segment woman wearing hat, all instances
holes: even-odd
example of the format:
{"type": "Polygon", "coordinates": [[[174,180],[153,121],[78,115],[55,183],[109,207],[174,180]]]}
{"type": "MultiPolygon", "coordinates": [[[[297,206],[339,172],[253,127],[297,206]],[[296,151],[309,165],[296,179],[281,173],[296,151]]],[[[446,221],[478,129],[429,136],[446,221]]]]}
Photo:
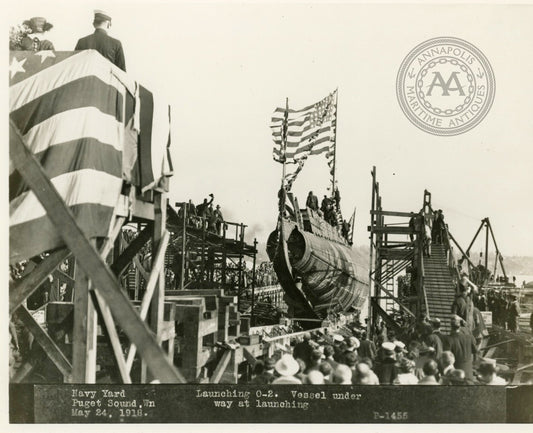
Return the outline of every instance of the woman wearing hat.
{"type": "Polygon", "coordinates": [[[416,385],[419,381],[418,377],[414,374],[415,366],[415,362],[407,358],[402,358],[399,364],[399,372],[393,382],[393,384],[398,385],[416,385]]]}
{"type": "Polygon", "coordinates": [[[53,28],[52,24],[47,22],[44,17],[34,17],[22,23],[32,31],[22,38],[21,43],[21,49],[25,51],[33,51],[54,50],[53,44],[48,40],[44,39],[44,34],[53,28]]]}

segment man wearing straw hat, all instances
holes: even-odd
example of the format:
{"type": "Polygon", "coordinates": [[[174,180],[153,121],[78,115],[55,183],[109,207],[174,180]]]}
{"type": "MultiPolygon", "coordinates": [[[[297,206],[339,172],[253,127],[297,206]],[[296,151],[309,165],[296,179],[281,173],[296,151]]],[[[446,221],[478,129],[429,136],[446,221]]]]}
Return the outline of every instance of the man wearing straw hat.
{"type": "Polygon", "coordinates": [[[294,376],[300,369],[298,362],[294,359],[292,355],[285,354],[276,362],[275,367],[276,372],[281,376],[277,378],[271,384],[300,384],[302,383],[299,379],[294,376]]]}
{"type": "Polygon", "coordinates": [[[120,41],[109,36],[108,36],[107,32],[110,28],[112,19],[108,14],[101,10],[94,10],[94,16],[93,25],[95,29],[94,33],[78,40],[75,50],[81,50],[92,49],[96,50],[115,65],[124,71],[126,71],[124,52],[120,41]]]}

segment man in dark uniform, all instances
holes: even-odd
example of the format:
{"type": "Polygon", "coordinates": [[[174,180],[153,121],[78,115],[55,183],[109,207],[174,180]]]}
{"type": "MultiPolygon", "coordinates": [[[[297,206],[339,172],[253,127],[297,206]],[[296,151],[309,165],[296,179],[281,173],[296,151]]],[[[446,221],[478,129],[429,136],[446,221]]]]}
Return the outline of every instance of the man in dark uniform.
{"type": "Polygon", "coordinates": [[[190,198],[189,201],[187,205],[187,209],[188,223],[190,225],[197,226],[197,220],[196,215],[197,217],[196,209],[196,207],[190,198]]]}
{"type": "Polygon", "coordinates": [[[382,353],[382,357],[381,361],[377,364],[376,369],[376,374],[379,379],[379,383],[382,385],[389,385],[393,384],[398,375],[398,369],[396,365],[395,348],[394,343],[390,342],[385,342],[381,345],[382,353]]]}
{"type": "Polygon", "coordinates": [[[360,358],[369,358],[373,361],[376,359],[377,353],[376,347],[373,341],[368,339],[366,331],[362,332],[360,345],[357,351],[360,358]]]}
{"type": "Polygon", "coordinates": [[[317,196],[314,195],[312,191],[310,191],[307,198],[306,202],[306,206],[311,209],[315,211],[318,211],[318,200],[317,196]]]}
{"type": "Polygon", "coordinates": [[[455,368],[463,370],[467,379],[473,379],[473,356],[477,351],[476,343],[474,337],[470,334],[460,331],[461,327],[461,319],[458,315],[451,318],[451,333],[443,339],[443,349],[451,351],[455,357],[455,368]]]}
{"type": "Polygon", "coordinates": [[[324,216],[325,216],[331,205],[330,199],[325,195],[321,203],[321,208],[320,208],[324,216]]]}
{"type": "Polygon", "coordinates": [[[507,319],[508,321],[508,329],[512,332],[517,332],[519,329],[519,320],[521,312],[520,307],[517,301],[517,297],[515,295],[511,295],[511,303],[509,307],[507,319]]]}
{"type": "Polygon", "coordinates": [[[121,42],[118,40],[108,36],[107,31],[111,26],[111,17],[101,10],[95,10],[93,25],[95,29],[94,33],[78,40],[75,50],[95,49],[96,50],[115,65],[124,71],[126,70],[124,54],[121,42]]]}
{"type": "Polygon", "coordinates": [[[340,209],[340,201],[341,199],[339,190],[336,186],[334,193],[334,196],[335,208],[338,212],[340,209]]]}
{"type": "Polygon", "coordinates": [[[434,216],[434,220],[431,234],[433,243],[437,244],[441,244],[442,242],[442,238],[443,238],[442,234],[444,227],[444,217],[442,213],[442,210],[439,209],[435,214],[434,216]]]}
{"type": "Polygon", "coordinates": [[[303,336],[303,340],[295,345],[293,351],[293,357],[296,359],[300,359],[305,362],[306,366],[307,367],[311,365],[311,357],[313,350],[313,348],[310,343],[311,339],[311,334],[306,332],[303,336]]]}
{"type": "MultiPolygon", "coordinates": [[[[433,348],[435,352],[436,359],[440,359],[441,353],[442,355],[443,349],[442,342],[440,336],[436,335],[434,331],[433,325],[427,324],[423,324],[422,329],[422,342],[426,344],[429,347],[433,348]]],[[[439,321],[439,327],[440,325],[440,319],[439,321]]]]}
{"type": "Polygon", "coordinates": [[[461,285],[459,287],[460,293],[455,299],[452,305],[451,312],[459,316],[466,321],[468,314],[468,287],[461,285]]]}

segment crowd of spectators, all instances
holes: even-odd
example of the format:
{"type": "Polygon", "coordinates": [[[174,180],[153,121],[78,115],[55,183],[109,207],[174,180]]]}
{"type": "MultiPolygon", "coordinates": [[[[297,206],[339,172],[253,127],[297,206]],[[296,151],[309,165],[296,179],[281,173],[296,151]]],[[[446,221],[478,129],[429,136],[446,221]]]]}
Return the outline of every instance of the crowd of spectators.
{"type": "Polygon", "coordinates": [[[487,290],[481,290],[479,294],[473,298],[473,302],[476,308],[477,308],[481,311],[488,311],[492,312],[492,316],[493,324],[497,325],[512,332],[516,332],[519,328],[519,320],[521,311],[517,296],[512,294],[501,291],[497,291],[493,289],[489,289],[487,290]]]}
{"type": "Polygon", "coordinates": [[[369,338],[362,326],[352,326],[352,335],[326,334],[317,331],[304,333],[300,339],[292,339],[290,348],[273,357],[256,360],[249,383],[254,384],[325,384],[372,385],[504,385],[507,381],[497,375],[498,365],[491,359],[481,359],[475,362],[476,346],[474,338],[461,318],[454,316],[451,322],[452,330],[448,336],[440,333],[440,321],[436,320],[419,324],[415,333],[402,341],[398,338],[381,323],[377,324],[373,338],[369,338]]]}

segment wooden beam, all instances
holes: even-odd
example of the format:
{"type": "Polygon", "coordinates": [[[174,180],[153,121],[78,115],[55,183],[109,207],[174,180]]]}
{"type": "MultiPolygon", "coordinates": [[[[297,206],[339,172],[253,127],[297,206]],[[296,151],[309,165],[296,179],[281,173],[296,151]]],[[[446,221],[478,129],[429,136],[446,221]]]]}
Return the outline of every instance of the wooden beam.
{"type": "Polygon", "coordinates": [[[71,277],[71,276],[59,269],[55,269],[56,276],[60,277],[63,280],[68,280],[65,282],[72,284],[76,283],[75,282],[75,279],[71,277]]]}
{"type": "Polygon", "coordinates": [[[529,363],[531,364],[528,364],[521,366],[516,369],[516,373],[517,372],[528,369],[528,368],[533,367],[533,363],[529,363]]]}
{"type": "MultiPolygon", "coordinates": [[[[156,337],[157,341],[160,342],[160,335],[164,314],[164,302],[165,281],[164,258],[168,242],[168,238],[164,240],[168,233],[166,229],[167,211],[168,201],[166,193],[162,192],[154,191],[154,223],[152,243],[152,251],[162,252],[161,265],[158,264],[158,269],[156,269],[156,257],[152,256],[152,272],[150,278],[157,272],[156,283],[154,287],[154,292],[151,303],[149,324],[156,337]],[[164,242],[165,246],[161,248],[164,242]]],[[[151,381],[153,376],[147,375],[147,381],[151,381]]],[[[140,375],[143,377],[144,367],[140,375]]]]}
{"type": "Polygon", "coordinates": [[[154,211],[152,203],[143,201],[136,198],[132,204],[132,214],[137,218],[153,221],[154,219],[154,211]]]}
{"type": "Polygon", "coordinates": [[[35,338],[37,342],[43,349],[47,355],[63,375],[67,382],[69,381],[72,374],[72,366],[57,345],[38,323],[24,306],[20,306],[17,310],[17,314],[27,328],[35,338]]]}
{"type": "Polygon", "coordinates": [[[226,350],[222,356],[211,378],[210,379],[210,383],[219,383],[220,379],[221,379],[223,374],[227,367],[231,357],[232,351],[230,350],[226,350]]]}
{"type": "Polygon", "coordinates": [[[17,169],[34,193],[46,211],[48,217],[55,226],[67,246],[79,261],[79,265],[93,282],[110,307],[114,317],[130,339],[138,348],[141,355],[147,363],[149,369],[161,382],[170,383],[184,383],[185,379],[168,360],[164,352],[144,322],[139,317],[126,296],[122,291],[116,278],[95,249],[89,242],[75,220],[72,214],[38,162],[28,149],[20,132],[10,118],[10,155],[13,166],[17,169]]]}
{"type": "Polygon", "coordinates": [[[370,211],[371,215],[386,216],[408,217],[412,217],[417,215],[416,213],[410,212],[402,212],[390,211],[376,210],[372,210],[370,211]]]}
{"type": "Polygon", "coordinates": [[[491,348],[492,348],[515,341],[514,339],[508,339],[494,344],[488,345],[480,349],[481,350],[487,350],[491,348]]]}
{"type": "Polygon", "coordinates": [[[401,303],[399,299],[394,296],[394,294],[385,288],[377,281],[374,278],[370,277],[371,280],[377,285],[379,289],[383,291],[393,300],[405,311],[410,315],[413,317],[416,317],[410,310],[401,303]]]}
{"type": "MultiPolygon", "coordinates": [[[[99,305],[101,314],[104,321],[107,332],[114,354],[123,383],[130,384],[132,383],[129,373],[127,369],[121,344],[116,329],[115,323],[108,305],[98,291],[95,291],[96,298],[99,305]]],[[[124,222],[124,218],[120,217],[115,223],[115,226],[109,237],[106,241],[100,252],[101,257],[104,259],[108,255],[112,248],[124,222]]]]}
{"type": "Polygon", "coordinates": [[[245,358],[248,363],[253,367],[254,367],[257,362],[257,359],[249,352],[247,348],[243,347],[242,349],[244,358],[245,358]]]}
{"type": "Polygon", "coordinates": [[[135,255],[137,255],[140,249],[143,248],[152,235],[152,225],[148,224],[131,242],[128,246],[122,253],[118,259],[111,265],[111,269],[117,276],[121,274],[131,262],[135,255]]]}
{"type": "Polygon", "coordinates": [[[100,252],[100,255],[104,261],[112,249],[115,241],[118,236],[125,221],[125,217],[119,217],[121,216],[115,218],[114,225],[100,252]]]}
{"type": "Polygon", "coordinates": [[[380,259],[393,260],[411,260],[414,254],[413,248],[405,249],[397,249],[380,247],[379,251],[380,259]]]}
{"type": "Polygon", "coordinates": [[[33,293],[55,268],[68,257],[71,252],[64,248],[54,252],[43,260],[32,272],[23,279],[9,285],[9,313],[10,315],[23,303],[25,299],[33,293]]]}
{"type": "Polygon", "coordinates": [[[167,203],[167,195],[164,193],[155,193],[154,202],[154,227],[152,251],[158,251],[159,257],[153,257],[152,272],[152,276],[157,271],[157,278],[152,304],[150,321],[152,330],[158,335],[163,320],[164,310],[164,297],[165,283],[164,260],[165,254],[169,239],[169,235],[166,229],[167,203]]]}
{"type": "Polygon", "coordinates": [[[95,291],[102,315],[115,357],[117,364],[123,383],[130,384],[132,383],[123,353],[122,348],[111,312],[108,305],[98,291],[95,291]]]}
{"type": "Polygon", "coordinates": [[[465,258],[472,267],[475,268],[476,267],[467,254],[468,253],[465,253],[459,244],[453,236],[448,230],[447,232],[449,237],[455,244],[461,253],[462,254],[462,258],[465,258]]]}
{"type": "MultiPolygon", "coordinates": [[[[155,257],[152,270],[147,282],[145,292],[141,304],[139,316],[142,321],[146,319],[151,300],[158,282],[160,271],[164,264],[164,260],[167,246],[168,246],[169,236],[168,230],[163,234],[163,238],[159,245],[159,249],[155,257]]],[[[129,373],[131,370],[136,352],[136,346],[132,343],[129,349],[126,361],[126,368],[129,373]]]]}
{"type": "Polygon", "coordinates": [[[72,383],[96,383],[97,318],[95,307],[90,292],[91,282],[83,270],[77,270],[74,303],[73,348],[72,360],[73,364],[72,383]]]}
{"type": "Polygon", "coordinates": [[[25,380],[32,372],[36,366],[33,362],[35,361],[32,358],[32,362],[28,361],[24,362],[12,377],[10,377],[10,382],[13,383],[19,383],[25,380]]]}
{"type": "Polygon", "coordinates": [[[193,290],[169,290],[165,291],[165,296],[208,296],[212,295],[217,296],[224,296],[224,289],[195,289],[193,290]]]}
{"type": "Polygon", "coordinates": [[[143,278],[144,278],[147,282],[149,278],[149,274],[144,267],[140,261],[138,256],[137,255],[133,258],[133,262],[143,278]]]}
{"type": "Polygon", "coordinates": [[[411,234],[416,232],[412,229],[413,228],[402,226],[385,226],[381,227],[373,227],[372,230],[373,233],[382,234],[411,234]]]}

